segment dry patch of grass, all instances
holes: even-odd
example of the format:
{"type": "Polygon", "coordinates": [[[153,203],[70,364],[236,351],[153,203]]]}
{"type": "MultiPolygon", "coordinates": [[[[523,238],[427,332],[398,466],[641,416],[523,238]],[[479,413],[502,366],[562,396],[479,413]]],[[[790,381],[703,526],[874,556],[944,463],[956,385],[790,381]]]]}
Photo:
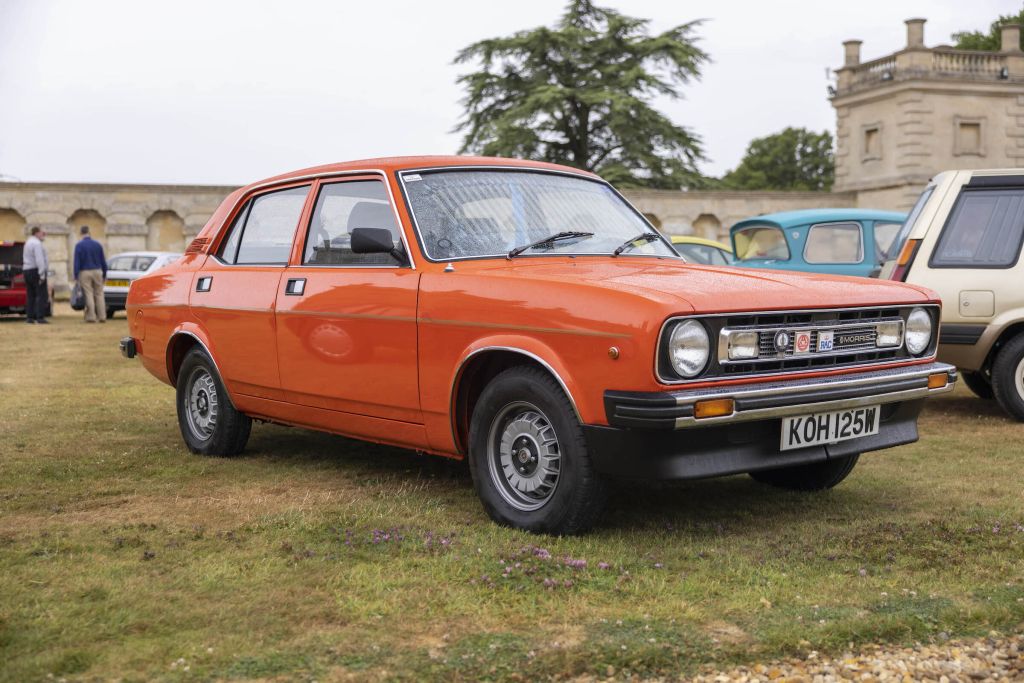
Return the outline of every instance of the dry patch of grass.
{"type": "Polygon", "coordinates": [[[742,477],[677,485],[618,487],[602,527],[586,538],[544,539],[496,527],[482,513],[463,465],[301,430],[259,425],[243,457],[211,460],[188,455],[177,432],[172,391],[117,354],[116,340],[126,332],[123,320],[88,326],[65,314],[47,328],[0,321],[4,359],[0,388],[0,680],[119,678],[123,680],[348,680],[445,678],[463,680],[693,672],[704,663],[740,663],[810,651],[836,652],[865,642],[905,642],[1019,629],[1024,621],[1024,499],[1019,476],[1024,428],[962,389],[931,404],[922,421],[921,443],[864,457],[853,476],[835,491],[809,496],[779,492],[742,477]]]}

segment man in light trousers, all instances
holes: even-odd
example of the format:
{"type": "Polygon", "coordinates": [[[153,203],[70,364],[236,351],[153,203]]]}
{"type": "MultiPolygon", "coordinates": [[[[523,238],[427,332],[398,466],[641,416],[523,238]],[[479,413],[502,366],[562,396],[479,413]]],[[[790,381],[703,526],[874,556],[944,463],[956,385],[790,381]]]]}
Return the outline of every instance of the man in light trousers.
{"type": "Polygon", "coordinates": [[[80,231],[82,237],[75,246],[74,253],[74,276],[82,288],[85,304],[85,323],[92,323],[99,322],[103,324],[106,320],[106,309],[103,289],[107,268],[107,264],[102,246],[89,235],[89,226],[81,226],[80,231]]]}

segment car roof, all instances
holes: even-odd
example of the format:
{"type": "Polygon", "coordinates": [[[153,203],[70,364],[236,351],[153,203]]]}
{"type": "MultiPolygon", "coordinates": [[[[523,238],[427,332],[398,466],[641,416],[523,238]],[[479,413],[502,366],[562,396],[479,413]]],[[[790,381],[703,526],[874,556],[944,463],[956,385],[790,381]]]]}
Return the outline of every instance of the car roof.
{"type": "Polygon", "coordinates": [[[752,217],[739,221],[733,225],[732,229],[755,223],[771,223],[783,228],[795,227],[812,223],[851,220],[870,220],[900,222],[906,219],[906,213],[860,208],[828,208],[824,209],[808,209],[779,212],[752,217]]]}
{"type": "Polygon", "coordinates": [[[718,241],[694,236],[684,235],[673,235],[670,237],[672,244],[696,244],[718,248],[727,251],[731,253],[731,247],[718,241]]]}
{"type": "Polygon", "coordinates": [[[267,184],[277,183],[309,177],[342,173],[349,173],[360,170],[389,172],[440,167],[475,166],[491,166],[556,171],[598,178],[595,174],[567,166],[545,162],[496,157],[448,155],[436,155],[434,156],[401,156],[373,158],[349,161],[305,168],[258,181],[242,188],[243,192],[267,184]]]}

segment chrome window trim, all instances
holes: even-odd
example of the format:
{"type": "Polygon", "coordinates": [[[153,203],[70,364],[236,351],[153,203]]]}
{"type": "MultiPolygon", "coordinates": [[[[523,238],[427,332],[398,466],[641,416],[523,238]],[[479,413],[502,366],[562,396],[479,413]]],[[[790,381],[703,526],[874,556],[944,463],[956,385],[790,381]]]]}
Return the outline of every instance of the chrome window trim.
{"type": "MultiPolygon", "coordinates": [[[[613,186],[599,176],[566,170],[528,166],[455,164],[453,165],[400,169],[396,173],[411,220],[413,229],[426,260],[433,263],[444,263],[483,259],[508,258],[507,252],[496,254],[441,258],[434,258],[427,251],[414,209],[409,199],[405,175],[413,174],[448,171],[499,171],[528,172],[572,177],[589,181],[605,186],[637,216],[650,230],[658,235],[662,243],[668,247],[670,253],[665,255],[651,254],[621,254],[620,256],[647,258],[668,258],[684,260],[677,252],[669,239],[650,223],[644,215],[613,186]]],[[[560,252],[549,254],[523,254],[518,257],[611,257],[611,253],[583,253],[560,252]]]]}
{"type": "Polygon", "coordinates": [[[874,327],[883,322],[898,322],[900,326],[900,344],[888,346],[875,346],[870,349],[847,349],[829,352],[809,352],[805,357],[822,358],[876,350],[899,350],[904,347],[905,333],[905,321],[901,318],[888,316],[870,321],[853,322],[849,321],[834,325],[807,324],[751,326],[727,327],[720,330],[718,346],[718,361],[720,365],[754,363],[776,362],[780,360],[800,358],[805,355],[779,355],[767,358],[728,359],[728,342],[732,334],[742,332],[776,332],[780,330],[819,331],[832,331],[839,333],[845,329],[854,329],[866,327],[874,327]]]}
{"type": "Polygon", "coordinates": [[[941,305],[929,302],[921,303],[906,302],[879,305],[830,308],[753,311],[739,311],[723,313],[678,315],[667,318],[660,328],[653,354],[653,372],[655,380],[660,384],[668,386],[714,381],[741,380],[769,377],[785,378],[801,373],[843,371],[872,366],[882,368],[895,364],[936,359],[938,346],[935,330],[930,344],[934,347],[933,354],[882,361],[873,361],[828,368],[806,368],[751,374],[709,377],[701,375],[691,379],[666,379],[660,375],[658,362],[664,334],[669,325],[679,320],[694,319],[700,321],[712,318],[750,316],[835,313],[892,308],[912,308],[917,307],[935,311],[933,320],[937,323],[941,315],[941,305]]]}
{"type": "Polygon", "coordinates": [[[863,224],[857,220],[843,220],[818,223],[813,224],[808,227],[807,234],[804,240],[804,245],[801,256],[806,263],[813,265],[856,265],[864,262],[865,256],[865,237],[863,224]],[[806,254],[808,245],[812,231],[816,228],[834,227],[842,225],[853,225],[857,226],[860,238],[859,247],[859,252],[860,258],[855,261],[812,261],[808,259],[806,254]]]}
{"type": "MultiPolygon", "coordinates": [[[[403,245],[410,262],[408,268],[416,271],[416,264],[414,256],[410,249],[404,224],[398,211],[394,193],[387,173],[382,169],[364,169],[314,173],[305,175],[262,182],[247,188],[247,192],[237,200],[227,215],[234,215],[240,205],[251,199],[258,190],[276,187],[283,184],[297,183],[307,180],[313,181],[362,175],[376,175],[380,176],[388,194],[388,198],[398,226],[403,245]]],[[[207,252],[207,256],[212,256],[221,264],[227,266],[241,266],[264,265],[282,268],[293,266],[289,263],[279,264],[230,264],[222,260],[216,254],[207,252]]],[[[305,230],[304,236],[308,235],[308,225],[304,226],[300,224],[296,229],[296,235],[301,228],[305,230]]],[[[300,263],[294,266],[308,267],[300,263]]],[[[407,266],[397,266],[393,268],[403,268],[407,266]]],[[[365,267],[363,266],[347,266],[351,267],[365,267]]],[[[223,223],[219,230],[223,230],[223,223]]],[[[220,236],[219,231],[215,238],[220,236]]]]}
{"type": "Polygon", "coordinates": [[[576,402],[563,379],[547,361],[533,353],[517,347],[505,346],[488,346],[476,349],[467,355],[460,363],[457,369],[452,383],[449,404],[450,427],[454,445],[458,450],[459,444],[457,430],[457,418],[455,407],[458,396],[458,389],[465,367],[472,358],[487,351],[506,351],[516,353],[529,358],[539,363],[554,377],[565,394],[579,423],[584,424],[576,402]]]}

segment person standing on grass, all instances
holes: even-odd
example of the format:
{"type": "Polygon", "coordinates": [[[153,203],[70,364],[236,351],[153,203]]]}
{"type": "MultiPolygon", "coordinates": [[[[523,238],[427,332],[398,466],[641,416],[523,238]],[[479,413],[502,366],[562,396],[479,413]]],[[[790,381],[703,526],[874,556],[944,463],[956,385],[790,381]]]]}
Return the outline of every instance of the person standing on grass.
{"type": "Polygon", "coordinates": [[[89,226],[81,226],[80,230],[81,238],[74,248],[74,277],[82,288],[85,305],[85,323],[92,323],[97,322],[103,323],[106,319],[106,310],[103,290],[107,267],[103,246],[89,235],[89,226]]]}
{"type": "Polygon", "coordinates": [[[26,306],[27,324],[48,324],[46,317],[46,310],[48,299],[48,290],[46,281],[48,270],[48,257],[43,242],[47,233],[38,226],[33,226],[30,235],[23,248],[23,273],[26,285],[26,306]]]}

